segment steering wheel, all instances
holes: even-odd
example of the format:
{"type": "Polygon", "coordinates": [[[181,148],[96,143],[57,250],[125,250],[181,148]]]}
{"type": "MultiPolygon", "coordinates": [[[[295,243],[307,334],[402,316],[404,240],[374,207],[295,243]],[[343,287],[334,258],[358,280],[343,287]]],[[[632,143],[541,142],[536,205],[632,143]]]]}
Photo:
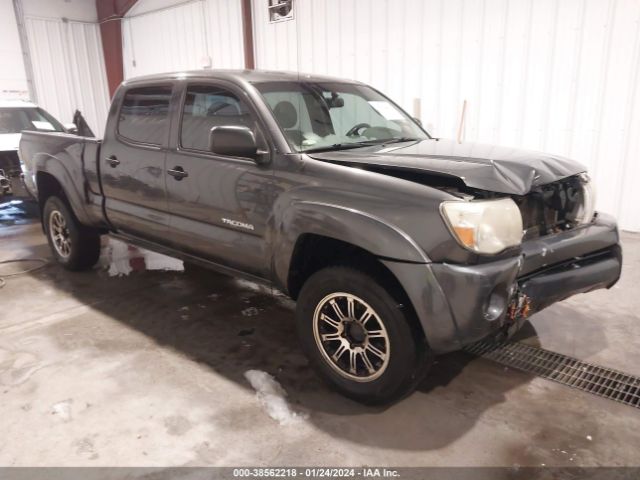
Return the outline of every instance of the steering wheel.
{"type": "Polygon", "coordinates": [[[359,130],[366,128],[371,128],[371,125],[367,123],[359,123],[352,127],[346,134],[347,136],[351,137],[356,136],[360,136],[359,130]]]}

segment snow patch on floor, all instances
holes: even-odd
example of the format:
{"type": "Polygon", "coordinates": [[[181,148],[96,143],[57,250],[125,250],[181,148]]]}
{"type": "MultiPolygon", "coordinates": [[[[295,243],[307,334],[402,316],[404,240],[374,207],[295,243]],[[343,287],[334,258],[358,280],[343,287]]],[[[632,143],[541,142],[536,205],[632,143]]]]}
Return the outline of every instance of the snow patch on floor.
{"type": "Polygon", "coordinates": [[[184,271],[184,265],[183,261],[178,259],[147,250],[141,250],[145,261],[146,269],[149,270],[176,271],[184,271]]]}
{"type": "Polygon", "coordinates": [[[253,307],[249,307],[249,308],[242,310],[241,313],[242,315],[247,317],[259,315],[259,311],[257,308],[253,307]]]}
{"type": "Polygon", "coordinates": [[[270,287],[246,280],[244,279],[237,278],[233,279],[233,283],[240,288],[254,292],[266,294],[271,294],[271,289],[270,287]]]}
{"type": "Polygon", "coordinates": [[[51,414],[57,416],[61,421],[65,422],[69,422],[71,419],[71,404],[72,400],[65,400],[52,405],[51,410],[51,414]]]}
{"type": "Polygon", "coordinates": [[[286,392],[273,376],[263,371],[257,370],[247,370],[244,375],[254,389],[259,402],[269,416],[282,425],[289,425],[306,419],[309,415],[292,411],[286,399],[286,392]]]}
{"type": "Polygon", "coordinates": [[[175,271],[184,271],[183,261],[154,252],[138,248],[121,241],[111,238],[109,238],[106,246],[101,253],[100,263],[107,266],[109,276],[115,277],[128,276],[133,270],[152,270],[175,271]]]}

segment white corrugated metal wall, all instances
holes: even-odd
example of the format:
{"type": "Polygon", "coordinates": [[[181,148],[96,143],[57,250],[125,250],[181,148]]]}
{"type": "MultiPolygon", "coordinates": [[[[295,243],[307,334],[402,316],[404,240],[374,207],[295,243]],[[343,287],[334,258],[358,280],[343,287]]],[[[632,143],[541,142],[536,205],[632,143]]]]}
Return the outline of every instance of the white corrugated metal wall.
{"type": "Polygon", "coordinates": [[[353,78],[375,85],[412,112],[415,98],[421,99],[421,119],[436,136],[456,137],[463,101],[468,100],[465,140],[520,146],[568,156],[587,164],[598,185],[598,208],[616,214],[623,228],[640,232],[640,203],[637,198],[640,162],[640,0],[296,0],[293,21],[268,23],[266,0],[252,0],[257,68],[297,70],[353,78]]]}
{"type": "Polygon", "coordinates": [[[0,0],[0,65],[3,65],[0,69],[0,99],[4,97],[9,98],[28,98],[28,85],[27,76],[25,71],[21,45],[19,31],[17,27],[16,18],[13,3],[9,0],[0,0]]]}
{"type": "Polygon", "coordinates": [[[71,123],[75,109],[80,109],[96,136],[101,136],[103,131],[109,106],[109,99],[99,26],[95,23],[68,21],[57,19],[25,16],[25,24],[34,74],[34,82],[38,103],[63,123],[71,123]]]}
{"type": "MultiPolygon", "coordinates": [[[[239,1],[219,0],[193,0],[173,6],[126,17],[123,21],[123,50],[125,78],[153,73],[194,69],[210,66],[214,68],[243,68],[244,64],[242,30],[241,5],[239,1]]],[[[145,8],[145,4],[152,5],[150,0],[142,0],[137,4],[137,8],[145,8]]]]}
{"type": "MultiPolygon", "coordinates": [[[[623,228],[640,232],[640,211],[635,193],[640,164],[640,0],[296,0],[294,20],[269,24],[266,0],[252,0],[257,67],[296,70],[354,78],[373,84],[412,112],[415,98],[421,99],[421,117],[430,130],[438,136],[455,137],[463,100],[468,102],[465,139],[526,147],[569,156],[587,164],[597,182],[599,208],[617,215],[623,228]]],[[[153,12],[153,0],[139,0],[148,11],[123,19],[125,76],[202,67],[208,61],[213,68],[243,68],[241,5],[238,0],[192,0],[153,12]]],[[[101,132],[108,106],[98,25],[30,17],[26,20],[35,73],[35,84],[42,104],[65,122],[77,106],[84,111],[92,127],[101,132]]]]}

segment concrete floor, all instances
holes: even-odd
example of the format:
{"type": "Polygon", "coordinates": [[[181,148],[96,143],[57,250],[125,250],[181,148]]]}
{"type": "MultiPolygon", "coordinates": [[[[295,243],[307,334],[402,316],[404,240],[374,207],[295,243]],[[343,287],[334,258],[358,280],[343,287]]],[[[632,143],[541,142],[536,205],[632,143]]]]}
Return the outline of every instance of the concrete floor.
{"type": "MultiPolygon", "coordinates": [[[[256,285],[213,274],[189,274],[148,268],[180,268],[179,262],[141,252],[120,243],[106,240],[101,265],[90,273],[68,273],[53,263],[34,273],[9,278],[0,293],[0,466],[82,465],[87,466],[247,465],[536,466],[640,465],[640,411],[464,354],[454,354],[439,358],[426,382],[409,398],[389,408],[367,408],[333,393],[310,371],[296,341],[291,302],[256,285]],[[251,368],[271,373],[288,393],[289,408],[301,415],[285,425],[271,419],[243,374],[251,368]]],[[[640,376],[640,235],[624,234],[625,264],[621,282],[611,290],[577,296],[535,315],[519,334],[521,340],[640,376]]],[[[0,260],[27,257],[51,257],[38,223],[0,212],[0,260]]],[[[2,275],[18,266],[3,265],[2,275]]]]}

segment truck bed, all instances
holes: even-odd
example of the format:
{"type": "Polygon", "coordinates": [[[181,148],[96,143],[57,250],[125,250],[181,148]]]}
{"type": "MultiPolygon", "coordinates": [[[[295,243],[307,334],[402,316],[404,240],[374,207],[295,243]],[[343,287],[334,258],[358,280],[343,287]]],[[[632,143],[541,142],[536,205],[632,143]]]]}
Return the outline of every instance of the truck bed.
{"type": "Polygon", "coordinates": [[[37,163],[41,166],[41,171],[46,171],[45,162],[57,159],[71,172],[83,174],[91,192],[99,194],[100,190],[97,172],[101,140],[64,133],[55,132],[50,133],[23,131],[19,150],[25,176],[25,181],[30,191],[37,196],[37,188],[34,177],[37,163]]]}
{"type": "Polygon", "coordinates": [[[20,143],[19,154],[25,178],[25,184],[30,193],[38,199],[38,183],[36,177],[36,172],[49,173],[64,183],[63,187],[69,196],[74,196],[72,204],[81,206],[84,211],[75,211],[76,215],[83,218],[83,222],[87,225],[97,225],[103,222],[101,210],[102,198],[99,176],[99,167],[98,163],[102,141],[98,139],[57,132],[46,133],[41,132],[23,131],[20,143]]]}

